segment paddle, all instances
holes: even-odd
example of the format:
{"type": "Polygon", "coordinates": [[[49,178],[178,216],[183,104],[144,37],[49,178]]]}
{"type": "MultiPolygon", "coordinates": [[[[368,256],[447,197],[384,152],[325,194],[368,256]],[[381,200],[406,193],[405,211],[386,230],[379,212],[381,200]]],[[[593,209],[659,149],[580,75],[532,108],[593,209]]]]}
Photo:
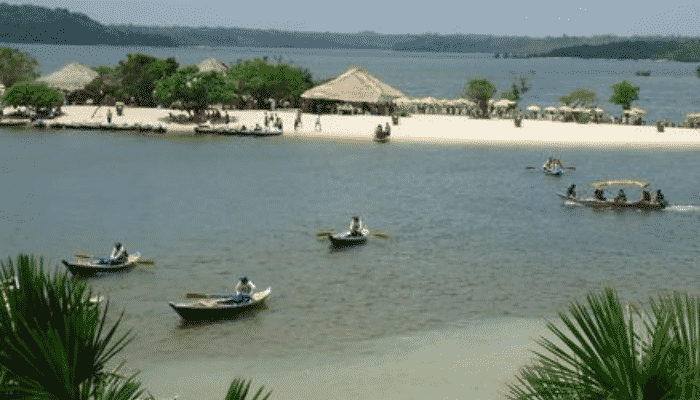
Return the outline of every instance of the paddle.
{"type": "MultiPolygon", "coordinates": [[[[370,233],[370,236],[374,236],[373,237],[385,239],[389,237],[390,236],[386,233],[370,233]]],[[[322,237],[329,236],[333,233],[330,231],[320,231],[322,232],[318,232],[317,231],[316,236],[320,238],[322,237]]]]}
{"type": "Polygon", "coordinates": [[[217,297],[219,296],[204,293],[192,292],[188,293],[186,293],[185,297],[188,298],[197,298],[204,299],[217,297]]]}

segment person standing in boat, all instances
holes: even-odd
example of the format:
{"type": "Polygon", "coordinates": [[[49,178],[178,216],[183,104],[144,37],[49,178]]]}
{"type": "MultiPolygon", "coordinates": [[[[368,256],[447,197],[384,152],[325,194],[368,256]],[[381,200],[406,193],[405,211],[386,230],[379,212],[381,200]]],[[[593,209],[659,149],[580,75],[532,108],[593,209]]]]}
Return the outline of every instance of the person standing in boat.
{"type": "Polygon", "coordinates": [[[350,235],[353,236],[361,236],[362,228],[362,224],[358,216],[353,216],[352,219],[350,227],[350,235]]]}
{"type": "Polygon", "coordinates": [[[577,185],[573,184],[568,188],[567,195],[569,197],[574,198],[576,197],[576,193],[575,190],[576,186],[577,185]]]}
{"type": "Polygon", "coordinates": [[[109,257],[109,261],[113,264],[122,262],[128,260],[128,254],[125,249],[123,245],[119,242],[115,243],[115,244],[109,257]]]}
{"type": "Polygon", "coordinates": [[[236,296],[241,300],[250,300],[251,297],[256,287],[246,276],[241,276],[235,288],[236,292],[236,296]]]}

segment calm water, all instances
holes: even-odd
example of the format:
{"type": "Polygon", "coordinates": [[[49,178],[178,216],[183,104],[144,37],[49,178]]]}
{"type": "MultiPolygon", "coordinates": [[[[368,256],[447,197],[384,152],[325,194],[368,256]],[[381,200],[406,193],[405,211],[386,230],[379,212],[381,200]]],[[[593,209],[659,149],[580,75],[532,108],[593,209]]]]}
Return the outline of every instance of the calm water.
{"type": "Polygon", "coordinates": [[[359,64],[409,96],[418,97],[429,96],[452,98],[462,94],[466,81],[475,77],[486,77],[499,85],[499,91],[509,90],[514,76],[523,75],[529,79],[533,87],[523,98],[520,105],[522,109],[534,103],[543,107],[560,104],[558,98],[578,88],[589,87],[598,93],[598,106],[617,116],[621,115],[621,108],[608,102],[612,94],[611,85],[626,79],[640,87],[639,98],[635,105],[650,111],[645,120],[652,122],[659,118],[666,118],[680,123],[688,113],[700,111],[700,80],[696,75],[697,64],[693,63],[616,60],[588,60],[567,58],[513,59],[494,59],[490,54],[426,53],[398,52],[375,50],[352,50],[218,47],[204,49],[194,48],[168,48],[7,44],[33,54],[39,61],[41,74],[49,74],[70,61],[78,61],[88,65],[115,65],[129,53],[142,52],[161,57],[174,57],[182,64],[196,64],[206,58],[215,57],[227,63],[234,63],[238,60],[259,57],[281,57],[311,71],[316,78],[337,76],[350,66],[359,64]],[[635,71],[651,71],[650,77],[637,77],[635,71]]]}
{"type": "Polygon", "coordinates": [[[286,360],[303,355],[321,355],[400,335],[423,335],[490,318],[540,318],[564,310],[570,300],[613,284],[626,300],[644,300],[662,290],[680,290],[700,295],[697,267],[700,214],[700,153],[696,150],[607,150],[543,148],[356,143],[289,139],[205,138],[174,140],[135,135],[69,131],[39,133],[0,130],[0,184],[4,189],[0,210],[2,254],[15,256],[20,251],[45,256],[53,265],[77,252],[105,253],[116,239],[157,262],[127,274],[90,280],[98,292],[109,297],[116,309],[125,309],[124,326],[135,328],[138,338],[123,354],[139,366],[186,361],[223,359],[286,360]],[[228,292],[241,272],[250,275],[259,287],[274,287],[268,308],[238,321],[204,325],[183,325],[166,302],[181,300],[185,292],[228,292]],[[660,186],[673,207],[659,212],[601,211],[564,206],[555,193],[576,182],[580,188],[592,180],[624,177],[649,179],[660,186]],[[353,214],[361,215],[370,228],[390,235],[346,251],[330,251],[328,243],[315,237],[318,231],[344,229],[353,214]],[[546,156],[557,156],[577,169],[560,178],[547,177],[524,167],[539,165],[546,156]]]}

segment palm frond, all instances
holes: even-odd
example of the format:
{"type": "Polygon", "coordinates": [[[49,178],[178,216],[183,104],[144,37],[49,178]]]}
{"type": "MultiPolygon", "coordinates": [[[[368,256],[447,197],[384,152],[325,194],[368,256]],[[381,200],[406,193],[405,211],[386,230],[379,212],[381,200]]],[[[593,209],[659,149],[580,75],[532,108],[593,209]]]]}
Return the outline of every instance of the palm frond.
{"type": "MultiPolygon", "coordinates": [[[[247,400],[251,385],[252,381],[247,381],[244,379],[238,378],[233,380],[227,393],[225,400],[247,400]]],[[[267,394],[263,396],[264,386],[260,387],[251,400],[267,400],[271,396],[272,392],[268,392],[267,394]]]]}

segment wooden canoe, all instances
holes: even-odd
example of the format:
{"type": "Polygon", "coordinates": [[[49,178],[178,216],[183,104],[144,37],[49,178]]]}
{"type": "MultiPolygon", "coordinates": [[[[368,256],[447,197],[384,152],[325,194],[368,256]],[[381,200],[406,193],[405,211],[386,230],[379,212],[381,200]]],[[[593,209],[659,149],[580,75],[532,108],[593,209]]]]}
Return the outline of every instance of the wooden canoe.
{"type": "Polygon", "coordinates": [[[120,264],[109,265],[91,260],[78,260],[74,263],[70,263],[65,260],[61,261],[73,275],[80,276],[93,276],[99,274],[126,272],[132,270],[137,264],[140,257],[138,253],[133,255],[129,255],[126,261],[120,264]]]}
{"type": "Polygon", "coordinates": [[[234,295],[214,295],[207,299],[201,299],[193,302],[185,303],[176,303],[170,302],[169,304],[180,316],[183,320],[192,321],[211,321],[232,318],[247,310],[255,308],[263,304],[272,291],[270,286],[266,290],[253,293],[249,302],[239,304],[233,303],[234,295]]]}
{"type": "Polygon", "coordinates": [[[348,246],[366,243],[369,233],[369,229],[363,229],[360,236],[352,236],[349,231],[339,234],[332,235],[334,234],[329,235],[329,239],[332,245],[340,247],[343,246],[348,246]]]}

